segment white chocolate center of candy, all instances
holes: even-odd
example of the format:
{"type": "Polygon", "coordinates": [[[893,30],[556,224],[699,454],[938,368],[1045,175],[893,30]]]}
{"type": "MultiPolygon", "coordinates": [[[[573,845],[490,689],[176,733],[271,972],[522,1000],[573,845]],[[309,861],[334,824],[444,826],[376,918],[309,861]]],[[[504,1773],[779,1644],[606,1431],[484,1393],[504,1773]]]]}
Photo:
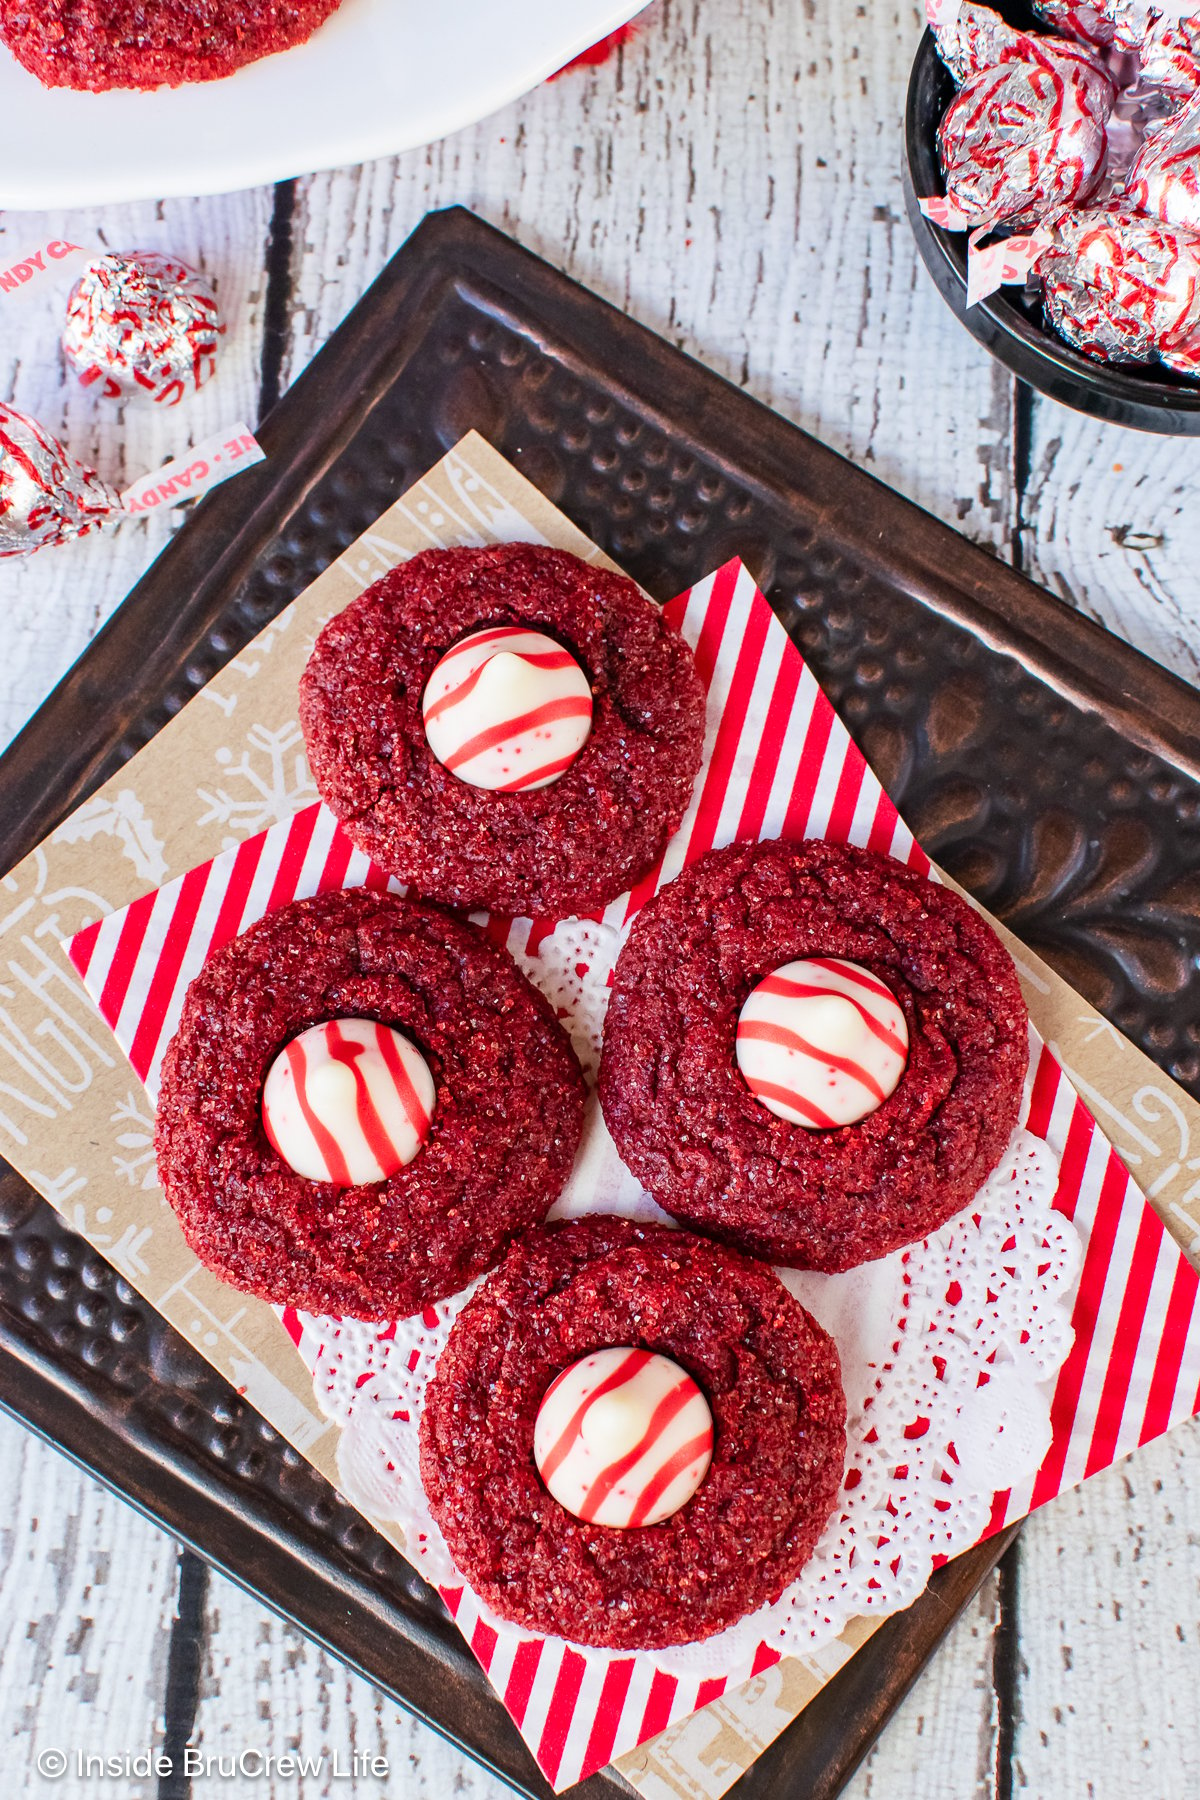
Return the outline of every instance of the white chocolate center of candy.
{"type": "Polygon", "coordinates": [[[843,959],[822,958],[786,963],[764,978],[750,994],[740,1012],[735,1051],[740,1071],[754,1096],[775,1115],[810,1130],[853,1124],[878,1108],[897,1087],[906,1064],[909,1041],[904,1012],[885,984],[861,966],[843,959]]]}
{"type": "Polygon", "coordinates": [[[348,1187],[383,1181],[413,1160],[427,1137],[436,1097],[435,1083],[423,1056],[407,1038],[391,1028],[364,1019],[342,1019],[311,1027],[289,1042],[271,1064],[264,1084],[262,1107],[263,1128],[276,1152],[298,1176],[348,1187]]]}
{"type": "Polygon", "coordinates": [[[699,1386],[672,1359],[644,1350],[618,1346],[591,1354],[561,1373],[547,1390],[535,1421],[534,1456],[540,1475],[551,1495],[572,1515],[588,1523],[620,1529],[659,1523],[680,1509],[698,1489],[712,1460],[713,1428],[711,1410],[699,1386]]]}
{"type": "Polygon", "coordinates": [[[590,685],[584,671],[568,651],[546,634],[517,627],[495,627],[468,635],[442,657],[432,673],[421,704],[429,749],[441,764],[469,785],[498,792],[514,792],[546,786],[559,778],[574,761],[590,734],[593,708],[590,685]]]}

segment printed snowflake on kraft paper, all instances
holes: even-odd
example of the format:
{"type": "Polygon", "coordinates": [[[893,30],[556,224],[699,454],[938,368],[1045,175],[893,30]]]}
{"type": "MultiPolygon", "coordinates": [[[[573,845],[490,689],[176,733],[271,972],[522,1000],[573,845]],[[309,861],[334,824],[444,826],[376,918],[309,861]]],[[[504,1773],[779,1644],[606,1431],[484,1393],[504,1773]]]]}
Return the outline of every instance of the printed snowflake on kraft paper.
{"type": "Polygon", "coordinates": [[[98,1207],[92,1220],[88,1219],[85,1207],[77,1203],[67,1221],[94,1245],[128,1282],[135,1286],[150,1272],[150,1266],[142,1254],[153,1235],[153,1228],[130,1223],[115,1237],[112,1231],[101,1229],[114,1221],[112,1209],[105,1206],[98,1207]]]}
{"type": "Polygon", "coordinates": [[[163,842],[156,835],[141,801],[131,789],[121,789],[112,799],[101,793],[76,811],[54,832],[52,841],[67,843],[89,842],[98,835],[114,836],[120,845],[122,854],[133,863],[139,878],[153,885],[160,885],[169,871],[163,855],[163,842]]]}
{"type": "Polygon", "coordinates": [[[53,1177],[38,1170],[30,1170],[30,1178],[72,1228],[99,1249],[121,1274],[134,1285],[149,1273],[149,1266],[142,1253],[153,1235],[153,1227],[130,1223],[116,1237],[110,1227],[115,1223],[112,1207],[101,1205],[91,1212],[85,1201],[73,1198],[87,1189],[89,1179],[71,1166],[53,1177]]]}
{"type": "Polygon", "coordinates": [[[202,699],[217,706],[228,719],[236,709],[240,698],[239,693],[224,691],[227,678],[234,673],[248,682],[256,678],[264,662],[271,654],[280,638],[287,630],[292,621],[290,607],[277,616],[253,641],[245,650],[231,660],[220,680],[208,684],[200,690],[202,699]]]}
{"type": "Polygon", "coordinates": [[[238,758],[230,747],[221,747],[215,754],[227,783],[212,790],[198,787],[197,793],[206,808],[197,825],[215,824],[231,828],[222,842],[222,849],[235,848],[240,838],[249,837],[291,816],[318,796],[305,757],[299,726],[291,721],[276,731],[257,723],[246,735],[246,747],[238,758]]]}
{"type": "Polygon", "coordinates": [[[109,1118],[113,1126],[124,1127],[117,1132],[114,1141],[117,1147],[112,1156],[115,1173],[133,1186],[142,1190],[151,1190],[159,1187],[154,1148],[154,1116],[146,1104],[140,1103],[131,1089],[109,1118]]]}

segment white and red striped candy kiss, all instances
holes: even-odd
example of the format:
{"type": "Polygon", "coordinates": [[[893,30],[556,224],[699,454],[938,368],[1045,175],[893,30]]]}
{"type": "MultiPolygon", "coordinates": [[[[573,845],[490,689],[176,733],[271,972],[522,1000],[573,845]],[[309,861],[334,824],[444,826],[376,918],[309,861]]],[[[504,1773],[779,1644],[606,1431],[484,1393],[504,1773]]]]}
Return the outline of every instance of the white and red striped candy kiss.
{"type": "Polygon", "coordinates": [[[262,1122],[274,1150],[293,1171],[308,1180],[355,1186],[383,1181],[413,1160],[428,1135],[436,1094],[433,1078],[421,1053],[401,1033],[367,1019],[344,1019],[313,1026],[288,1043],[271,1064],[263,1087],[262,1122]]]}
{"type": "Polygon", "coordinates": [[[831,957],[788,962],[760,981],[741,1008],[735,1050],[740,1071],[754,1096],[775,1115],[811,1130],[852,1124],[874,1111],[895,1090],[905,1067],[909,1043],[906,1019],[893,994],[881,980],[853,962],[831,957]]]}
{"type": "Polygon", "coordinates": [[[535,1422],[534,1455],[540,1475],[551,1495],[571,1514],[585,1522],[619,1529],[657,1524],[679,1510],[698,1489],[710,1465],[713,1441],[712,1415],[702,1391],[686,1372],[669,1358],[642,1349],[619,1347],[593,1353],[562,1372],[546,1391],[535,1422]]]}
{"type": "Polygon", "coordinates": [[[592,694],[586,674],[569,652],[546,634],[517,627],[495,627],[467,635],[440,659],[430,678],[421,703],[429,748],[440,763],[469,785],[498,792],[513,792],[546,786],[560,777],[577,757],[591,732],[592,694]]]}

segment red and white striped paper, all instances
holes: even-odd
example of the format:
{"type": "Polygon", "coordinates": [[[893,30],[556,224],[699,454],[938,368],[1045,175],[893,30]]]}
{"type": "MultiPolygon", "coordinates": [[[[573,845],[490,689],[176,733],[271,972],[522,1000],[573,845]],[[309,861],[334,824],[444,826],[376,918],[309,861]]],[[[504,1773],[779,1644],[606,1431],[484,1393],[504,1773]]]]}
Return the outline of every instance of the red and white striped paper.
{"type": "MultiPolygon", "coordinates": [[[[1073,1220],[1085,1249],[1073,1317],[1075,1344],[1055,1386],[1052,1445],[1038,1474],[1018,1490],[994,1495],[987,1535],[1108,1465],[1200,1409],[1200,1318],[1196,1275],[1134,1184],[1049,1051],[1041,1045],[1033,1061],[1030,1130],[1049,1141],[1063,1165],[1056,1207],[1073,1220]]],[[[655,871],[603,915],[618,926],[687,862],[734,838],[824,836],[886,852],[927,873],[929,864],[744,567],[734,561],[671,603],[666,612],[692,644],[709,697],[705,759],[688,815],[655,871]]],[[[277,905],[330,887],[387,885],[386,876],[352,848],[324,807],[313,806],[79,933],[67,947],[72,962],[151,1094],[188,985],[211,952],[277,905]]],[[[497,1640],[468,1589],[453,1588],[443,1597],[549,1780],[560,1791],[722,1694],[727,1680],[675,1679],[637,1656],[582,1655],[556,1639],[497,1640]]],[[[545,926],[492,919],[487,928],[495,940],[534,950],[545,926]]],[[[310,1367],[317,1353],[300,1317],[288,1309],[283,1319],[310,1367]]],[[[755,1668],[776,1660],[764,1649],[755,1668]]]]}

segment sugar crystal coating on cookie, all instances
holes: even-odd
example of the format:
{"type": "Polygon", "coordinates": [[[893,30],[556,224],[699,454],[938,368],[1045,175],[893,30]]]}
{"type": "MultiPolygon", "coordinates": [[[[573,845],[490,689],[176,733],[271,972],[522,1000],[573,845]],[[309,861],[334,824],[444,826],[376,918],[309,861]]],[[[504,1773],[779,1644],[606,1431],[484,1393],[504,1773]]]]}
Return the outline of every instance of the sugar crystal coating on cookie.
{"type": "Polygon", "coordinates": [[[0,34],[20,63],[47,86],[96,91],[118,88],[149,89],[224,78],[247,63],[304,42],[336,8],[341,0],[0,0],[0,34]]]}
{"type": "MultiPolygon", "coordinates": [[[[846,1410],[836,1346],[769,1267],[687,1232],[597,1214],[528,1231],[461,1310],[427,1388],[420,1433],[420,1479],[459,1572],[494,1611],[517,1624],[580,1643],[624,1650],[701,1641],[778,1597],[805,1565],[828,1521],[842,1482],[846,1445],[846,1410]],[[613,1350],[663,1359],[689,1377],[712,1415],[711,1460],[693,1492],[665,1518],[621,1527],[578,1517],[551,1492],[536,1463],[539,1416],[558,1378],[613,1350]]],[[[628,1420],[600,1415],[603,1458],[628,1437],[628,1420]]]]}
{"type": "Polygon", "coordinates": [[[461,1288],[495,1262],[515,1234],[544,1218],[570,1172],[582,1127],[585,1088],[579,1064],[552,1010],[503,948],[492,945],[478,928],[438,908],[390,893],[361,889],[329,892],[278,908],[212,954],[187,991],[179,1026],[164,1056],[155,1142],[160,1179],[193,1250],[220,1277],[275,1303],[356,1318],[402,1318],[461,1288]],[[352,1020],[399,1035],[418,1052],[437,1094],[420,1152],[381,1180],[375,1169],[341,1169],[320,1180],[296,1172],[272,1142],[261,1115],[266,1079],[281,1052],[310,1029],[352,1020]]]}
{"type": "MultiPolygon", "coordinates": [[[[438,901],[508,916],[559,917],[593,911],[628,889],[652,867],[687,810],[703,747],[706,699],[690,648],[659,610],[628,578],[542,545],[517,544],[423,552],[388,572],[324,625],[300,682],[299,713],[316,787],[354,843],[412,891],[438,901]],[[584,682],[590,696],[590,725],[577,749],[565,744],[549,761],[562,764],[549,779],[528,783],[516,772],[495,786],[474,786],[430,738],[423,704],[440,664],[471,637],[504,629],[545,637],[579,669],[577,690],[568,698],[577,727],[586,724],[584,682]]],[[[489,729],[471,727],[461,744],[489,729]]]]}
{"type": "Polygon", "coordinates": [[[620,1156],[654,1199],[677,1219],[773,1262],[833,1272],[879,1257],[935,1231],[969,1201],[1001,1160],[1016,1124],[1028,1058],[1028,1018],[1014,964],[985,918],[954,891],[883,855],[820,840],[736,843],[697,860],[647,902],[635,919],[614,971],[598,1086],[604,1117],[620,1156]],[[903,1071],[883,1101],[851,1123],[819,1128],[774,1113],[753,1091],[738,1063],[738,1023],[755,988],[784,965],[815,960],[851,963],[889,992],[905,1018],[907,1049],[903,1071]]]}

